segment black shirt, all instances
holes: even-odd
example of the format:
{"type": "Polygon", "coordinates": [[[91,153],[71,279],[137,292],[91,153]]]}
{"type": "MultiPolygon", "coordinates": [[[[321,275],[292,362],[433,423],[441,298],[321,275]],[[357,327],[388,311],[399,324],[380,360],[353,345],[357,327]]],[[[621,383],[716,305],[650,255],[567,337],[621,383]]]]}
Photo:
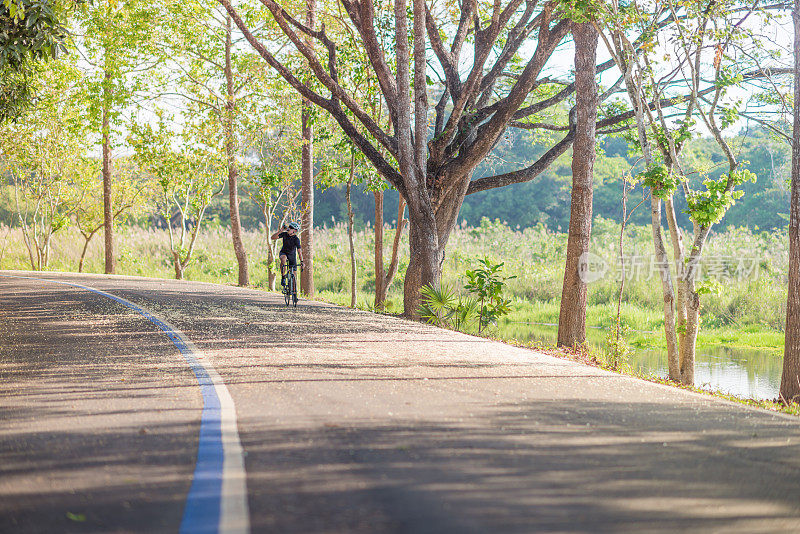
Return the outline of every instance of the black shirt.
{"type": "Polygon", "coordinates": [[[296,235],[291,235],[287,232],[281,232],[278,236],[278,238],[282,239],[282,247],[278,255],[285,255],[289,258],[294,260],[295,258],[296,250],[301,246],[299,237],[295,234],[296,235]]]}

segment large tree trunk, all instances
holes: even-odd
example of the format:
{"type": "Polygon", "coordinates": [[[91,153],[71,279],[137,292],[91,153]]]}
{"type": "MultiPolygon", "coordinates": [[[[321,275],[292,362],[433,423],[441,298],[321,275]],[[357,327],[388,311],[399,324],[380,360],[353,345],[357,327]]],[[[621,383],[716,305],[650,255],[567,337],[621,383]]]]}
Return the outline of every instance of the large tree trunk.
{"type": "MultiPolygon", "coordinates": [[[[313,278],[314,264],[314,230],[313,226],[314,198],[313,129],[311,122],[311,103],[303,98],[301,124],[302,137],[301,172],[301,184],[303,213],[301,225],[301,246],[304,265],[301,274],[301,291],[308,296],[313,297],[315,291],[313,278]]],[[[314,28],[316,15],[316,0],[307,0],[306,23],[308,27],[314,28]]],[[[313,43],[309,39],[307,43],[310,47],[313,43]]]]}
{"type": "Polygon", "coordinates": [[[105,269],[105,274],[115,274],[116,266],[114,250],[112,194],[112,169],[110,135],[110,90],[109,86],[111,74],[106,70],[105,80],[102,116],[102,166],[103,188],[104,218],[105,269]]]}
{"type": "Polygon", "coordinates": [[[224,121],[225,146],[228,172],[229,198],[229,206],[231,225],[232,242],[238,265],[238,286],[249,286],[248,257],[243,243],[240,219],[238,195],[238,169],[235,157],[236,145],[234,133],[234,115],[236,106],[231,59],[231,19],[229,15],[226,19],[225,52],[225,66],[224,70],[226,79],[227,98],[224,121]]]}
{"type": "Polygon", "coordinates": [[[786,401],[800,401],[800,74],[800,4],[800,0],[796,0],[792,14],[794,25],[794,59],[795,63],[793,140],[790,217],[789,226],[789,262],[787,312],[785,334],[785,349],[780,391],[781,398],[786,401]]]}
{"type": "Polygon", "coordinates": [[[384,193],[383,190],[375,190],[373,193],[375,203],[374,216],[375,214],[374,233],[374,264],[375,286],[375,297],[374,306],[376,310],[382,309],[383,300],[385,300],[385,291],[383,288],[385,277],[385,272],[383,262],[383,237],[384,233],[383,216],[384,193]]]}
{"type": "MultiPolygon", "coordinates": [[[[404,315],[413,318],[419,318],[420,290],[423,286],[439,288],[440,282],[439,266],[444,245],[439,241],[436,211],[430,189],[432,184],[428,180],[426,159],[428,131],[427,127],[428,113],[425,47],[425,4],[423,0],[413,0],[414,29],[413,34],[414,55],[413,90],[413,104],[403,96],[397,100],[393,118],[397,141],[398,166],[406,190],[402,191],[408,204],[410,225],[410,258],[404,286],[404,315]]],[[[412,93],[410,61],[407,0],[395,0],[394,7],[395,20],[396,84],[398,94],[404,95],[412,93]]]]}
{"type": "Polygon", "coordinates": [[[420,201],[416,200],[413,205],[409,201],[409,262],[404,283],[404,316],[418,320],[421,301],[421,287],[428,286],[438,288],[440,284],[440,265],[444,244],[440,244],[438,240],[436,218],[431,206],[420,206],[420,201]]]}
{"type": "Polygon", "coordinates": [[[410,202],[408,203],[409,213],[409,264],[404,282],[404,300],[405,316],[418,318],[417,311],[421,302],[420,289],[425,285],[439,286],[446,245],[457,221],[458,214],[470,182],[471,174],[460,177],[457,181],[457,185],[441,198],[437,200],[433,216],[434,224],[427,222],[428,213],[416,214],[410,202]],[[430,272],[425,271],[426,260],[430,272]],[[424,254],[433,252],[428,257],[424,254]],[[421,228],[418,234],[416,228],[421,228]]]}
{"type": "Polygon", "coordinates": [[[558,345],[572,347],[582,344],[586,341],[586,305],[587,287],[579,272],[581,258],[588,253],[591,231],[593,186],[593,168],[595,157],[595,125],[597,114],[597,85],[595,79],[595,64],[598,35],[596,30],[590,23],[574,25],[573,32],[575,43],[576,133],[573,148],[572,170],[573,175],[570,219],[566,261],[558,329],[558,345]]]}

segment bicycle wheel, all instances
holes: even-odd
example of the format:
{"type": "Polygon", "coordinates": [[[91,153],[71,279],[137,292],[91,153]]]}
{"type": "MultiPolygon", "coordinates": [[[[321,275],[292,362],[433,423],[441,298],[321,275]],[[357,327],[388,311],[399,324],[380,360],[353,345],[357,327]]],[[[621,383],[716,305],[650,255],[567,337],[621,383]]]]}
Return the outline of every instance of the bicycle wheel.
{"type": "Polygon", "coordinates": [[[290,274],[288,277],[287,275],[286,285],[284,288],[284,292],[285,302],[286,306],[289,306],[291,297],[291,288],[292,278],[290,274]]]}
{"type": "Polygon", "coordinates": [[[298,298],[296,287],[296,285],[293,285],[292,298],[294,307],[296,308],[299,299],[298,298]]]}

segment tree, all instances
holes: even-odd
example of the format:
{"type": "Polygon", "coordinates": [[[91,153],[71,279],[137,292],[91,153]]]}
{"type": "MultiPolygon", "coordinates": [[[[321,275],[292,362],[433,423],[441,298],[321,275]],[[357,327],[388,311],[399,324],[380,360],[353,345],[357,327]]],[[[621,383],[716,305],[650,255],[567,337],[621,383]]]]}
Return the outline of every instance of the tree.
{"type": "MultiPolygon", "coordinates": [[[[267,252],[267,260],[268,286],[270,290],[275,290],[277,247],[277,240],[271,240],[274,224],[279,228],[286,224],[296,200],[298,192],[295,186],[294,170],[296,169],[300,148],[296,143],[297,136],[293,130],[292,113],[282,113],[270,121],[272,128],[266,128],[258,145],[258,166],[248,173],[248,190],[251,197],[260,207],[263,219],[267,252]]],[[[279,109],[285,110],[285,106],[279,106],[279,109]]]]}
{"type": "Polygon", "coordinates": [[[780,398],[787,402],[800,402],[800,0],[795,0],[792,15],[794,31],[794,104],[793,108],[791,194],[789,232],[789,255],[787,312],[785,332],[785,345],[783,366],[780,389],[780,398]]]}
{"type": "Polygon", "coordinates": [[[269,105],[271,101],[262,88],[270,85],[259,62],[254,62],[253,54],[239,47],[240,36],[235,33],[229,15],[215,2],[194,0],[170,7],[171,14],[164,16],[166,38],[163,43],[164,53],[171,58],[178,93],[198,115],[203,116],[219,133],[219,144],[223,147],[227,167],[228,199],[232,243],[238,266],[238,285],[247,287],[250,279],[247,252],[243,244],[239,202],[240,158],[248,147],[242,144],[253,138],[243,129],[249,115],[263,115],[262,107],[269,105]]]}
{"type": "Polygon", "coordinates": [[[173,145],[175,139],[162,115],[156,129],[149,125],[133,125],[129,140],[135,151],[135,159],[141,168],[152,175],[158,185],[157,203],[168,230],[170,251],[176,279],[183,279],[185,271],[193,259],[194,248],[208,207],[214,197],[222,192],[224,186],[223,175],[226,168],[223,157],[214,148],[203,145],[203,140],[208,138],[209,132],[191,123],[185,124],[182,134],[182,148],[176,149],[173,145]],[[173,227],[177,225],[177,233],[173,227]]]}
{"type": "MultiPolygon", "coordinates": [[[[324,17],[325,27],[316,31],[303,24],[272,0],[263,1],[278,25],[307,60],[318,82],[331,94],[327,98],[294,75],[280,59],[255,38],[229,0],[220,0],[250,43],[299,93],[330,113],[344,131],[390,184],[399,190],[409,207],[411,260],[406,276],[405,305],[407,314],[415,314],[421,285],[438,285],[440,264],[462,200],[470,187],[471,171],[484,158],[511,121],[529,96],[535,85],[553,87],[549,80],[537,79],[550,55],[569,30],[570,23],[558,16],[552,3],[538,13],[532,4],[517,12],[523,2],[515,0],[502,9],[499,4],[485,13],[477,4],[466,4],[457,21],[445,20],[455,37],[449,50],[444,46],[436,19],[422,0],[416,0],[408,11],[405,1],[396,2],[393,17],[383,11],[377,12],[371,0],[342,2],[350,20],[339,22],[333,17],[324,17]],[[347,71],[341,70],[329,29],[342,26],[358,35],[392,120],[394,135],[389,134],[344,88],[347,71]],[[446,88],[436,108],[434,138],[428,144],[428,72],[425,51],[429,38],[439,63],[446,88]],[[530,59],[510,77],[503,75],[524,42],[536,31],[540,40],[530,59]],[[456,67],[462,60],[462,51],[473,21],[480,22],[475,29],[474,65],[465,81],[456,67]],[[394,40],[380,47],[378,18],[394,26],[394,40]],[[494,47],[501,40],[507,43],[493,63],[487,63],[494,47]],[[307,36],[322,45],[323,58],[306,44],[307,36]],[[409,33],[409,18],[414,19],[413,36],[409,33]],[[493,98],[501,90],[505,98],[493,98]],[[447,107],[451,112],[445,122],[447,107]]],[[[471,185],[473,192],[501,185],[496,176],[471,185]]],[[[571,135],[540,163],[539,167],[564,151],[571,142],[571,135]]],[[[520,175],[507,182],[530,180],[538,171],[529,168],[524,178],[520,175]]],[[[563,102],[572,90],[568,89],[551,103],[563,102]]]]}
{"type": "MultiPolygon", "coordinates": [[[[651,40],[634,44],[629,41],[624,27],[625,14],[620,12],[618,2],[612,1],[610,10],[611,15],[606,22],[606,28],[610,35],[610,39],[603,34],[604,40],[618,67],[623,73],[626,89],[635,115],[637,139],[647,170],[656,168],[648,130],[652,125],[648,122],[647,107],[645,76],[648,71],[640,64],[648,63],[647,59],[639,60],[639,55],[645,56],[652,47],[651,40]]],[[[679,351],[675,313],[675,296],[672,278],[668,268],[669,261],[663,239],[661,208],[663,195],[651,194],[651,224],[656,262],[660,266],[659,273],[662,284],[665,329],[669,374],[670,379],[680,381],[679,351]]],[[[665,199],[671,232],[674,228],[673,241],[680,239],[671,195],[667,195],[665,199]]],[[[651,30],[650,35],[655,33],[661,13],[657,13],[651,18],[645,19],[644,25],[651,30]]],[[[679,302],[678,309],[680,313],[683,308],[679,302]]]]}
{"type": "MultiPolygon", "coordinates": [[[[348,162],[340,169],[329,174],[328,181],[345,182],[345,193],[347,209],[347,228],[350,258],[351,278],[351,307],[355,307],[357,303],[357,272],[355,244],[354,213],[352,199],[353,185],[364,185],[366,189],[378,187],[379,178],[363,156],[345,136],[337,146],[341,153],[349,153],[348,162]],[[336,177],[337,173],[342,176],[336,177]]],[[[383,273],[382,246],[382,221],[383,214],[381,209],[380,218],[376,218],[375,225],[375,253],[376,303],[378,298],[378,286],[387,282],[383,273]],[[380,233],[377,227],[381,227],[380,233]],[[382,250],[379,256],[378,250],[382,250]]],[[[385,299],[385,291],[381,301],[385,299]]]]}
{"type": "Polygon", "coordinates": [[[43,70],[35,108],[28,107],[15,123],[7,123],[0,128],[0,158],[11,177],[14,186],[16,217],[21,228],[32,270],[47,269],[51,256],[51,244],[53,236],[68,226],[71,218],[83,201],[85,194],[84,182],[92,163],[84,155],[85,130],[80,119],[80,107],[83,103],[80,74],[71,63],[59,62],[43,70]]]}
{"type": "MultiPolygon", "coordinates": [[[[314,130],[312,122],[313,110],[312,103],[303,97],[301,112],[301,128],[303,141],[301,163],[301,180],[302,202],[303,208],[301,226],[301,243],[304,265],[301,275],[301,289],[304,294],[313,297],[315,291],[313,278],[314,266],[314,233],[313,222],[315,181],[314,176],[314,151],[313,136],[314,130]]],[[[317,4],[316,0],[306,0],[306,25],[313,30],[315,25],[317,4]]],[[[313,49],[313,41],[307,37],[305,45],[313,49]]]]}
{"type": "MultiPolygon", "coordinates": [[[[89,244],[93,238],[104,226],[104,207],[102,189],[102,180],[98,181],[94,177],[99,173],[93,160],[92,165],[87,169],[89,173],[84,181],[84,200],[77,208],[74,214],[74,222],[84,241],[78,265],[78,272],[83,272],[85,258],[89,244]]],[[[139,201],[142,194],[143,184],[136,182],[136,170],[132,168],[129,160],[118,160],[114,162],[116,175],[118,179],[112,194],[112,202],[113,218],[116,222],[127,212],[141,206],[139,201]]]]}
{"type": "Polygon", "coordinates": [[[224,70],[226,83],[225,87],[227,99],[225,109],[224,126],[226,161],[228,173],[229,207],[231,230],[233,245],[238,265],[238,285],[243,286],[249,285],[249,278],[247,254],[242,241],[242,231],[239,212],[238,187],[238,167],[236,161],[236,139],[234,133],[234,124],[236,108],[236,91],[237,87],[234,83],[233,68],[231,57],[232,51],[232,30],[230,17],[225,17],[225,66],[224,70]]]}
{"type": "Polygon", "coordinates": [[[581,263],[588,255],[591,232],[593,185],[593,169],[595,157],[595,126],[597,114],[597,84],[595,78],[596,51],[599,34],[584,13],[575,23],[572,31],[575,42],[575,84],[576,88],[575,125],[576,132],[572,160],[573,177],[570,219],[559,321],[557,342],[559,346],[573,347],[584,344],[586,340],[586,307],[587,287],[585,279],[580,271],[581,263]]]}
{"type": "Polygon", "coordinates": [[[151,71],[162,59],[153,45],[158,39],[158,33],[153,31],[158,19],[156,10],[151,3],[140,0],[100,0],[86,3],[80,11],[79,19],[83,32],[77,40],[79,49],[85,52],[84,59],[87,65],[87,86],[92,96],[89,108],[89,116],[95,132],[99,134],[102,151],[102,168],[104,217],[105,273],[115,273],[113,187],[113,171],[112,154],[115,141],[115,130],[120,124],[121,112],[124,108],[133,104],[136,96],[145,90],[145,80],[154,78],[151,71]]]}
{"type": "Polygon", "coordinates": [[[66,52],[65,42],[69,34],[64,24],[72,2],[59,0],[1,0],[0,5],[0,123],[18,119],[33,98],[32,83],[38,72],[38,65],[49,59],[55,59],[62,53],[66,52]]]}
{"type": "Polygon", "coordinates": [[[700,324],[700,296],[706,290],[698,281],[699,267],[705,245],[712,228],[743,193],[738,187],[756,178],[752,171],[740,168],[742,163],[722,131],[736,122],[740,105],[729,93],[730,88],[769,77],[771,69],[760,65],[764,49],[743,24],[756,10],[735,2],[688,2],[677,4],[669,0],[653,13],[647,13],[634,3],[622,8],[615,2],[610,3],[610,16],[606,24],[610,38],[603,38],[622,72],[637,125],[638,139],[647,167],[639,176],[651,192],[653,238],[664,294],[665,331],[671,379],[693,385],[696,342],[700,324]],[[726,170],[718,179],[703,175],[700,184],[689,183],[687,165],[681,156],[681,150],[696,132],[695,124],[699,118],[725,156],[726,170]],[[693,227],[691,248],[684,246],[684,233],[677,223],[673,195],[678,189],[682,191],[688,206],[687,212],[693,227]],[[675,293],[661,230],[662,223],[661,208],[663,200],[676,272],[677,289],[675,293]],[[646,37],[635,42],[625,35],[625,19],[644,26],[635,33],[646,37]],[[665,64],[659,64],[655,50],[669,41],[675,49],[675,57],[665,56],[665,64]],[[667,113],[666,104],[680,104],[680,109],[667,113]],[[707,73],[714,73],[709,82],[707,73]]]}

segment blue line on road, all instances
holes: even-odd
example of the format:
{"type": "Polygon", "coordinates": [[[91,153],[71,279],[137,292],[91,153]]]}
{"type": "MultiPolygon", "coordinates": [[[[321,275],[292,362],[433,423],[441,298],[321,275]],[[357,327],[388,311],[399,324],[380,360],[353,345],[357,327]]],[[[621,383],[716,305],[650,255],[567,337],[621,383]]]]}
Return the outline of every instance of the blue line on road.
{"type": "Polygon", "coordinates": [[[222,421],[221,404],[215,384],[206,368],[198,359],[187,343],[175,329],[146,310],[124,299],[100,290],[74,283],[41,278],[5,275],[1,276],[51,282],[83,289],[113,300],[133,310],[147,319],[165,333],[176,347],[192,369],[201,389],[203,401],[197,458],[193,479],[187,498],[180,529],[180,533],[215,533],[228,529],[221,526],[221,512],[222,508],[224,463],[225,454],[222,436],[222,421]]]}

